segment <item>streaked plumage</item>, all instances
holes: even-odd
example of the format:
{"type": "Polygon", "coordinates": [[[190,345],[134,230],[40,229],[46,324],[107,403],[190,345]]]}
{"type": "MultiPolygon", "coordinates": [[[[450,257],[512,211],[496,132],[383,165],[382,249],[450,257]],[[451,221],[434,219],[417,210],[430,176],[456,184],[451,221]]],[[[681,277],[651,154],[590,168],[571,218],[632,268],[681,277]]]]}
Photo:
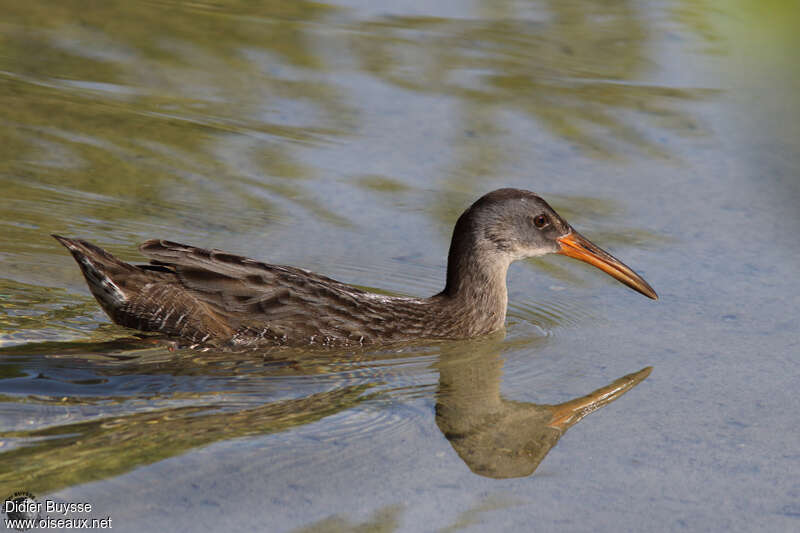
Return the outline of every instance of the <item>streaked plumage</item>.
{"type": "Polygon", "coordinates": [[[141,330],[161,332],[193,344],[245,346],[284,345],[356,345],[401,342],[416,339],[445,339],[474,337],[503,328],[507,304],[506,271],[513,259],[564,251],[566,239],[580,238],[583,252],[614,266],[597,265],[649,297],[656,297],[651,288],[632,271],[578,235],[541,198],[527,191],[503,189],[484,195],[462,215],[456,225],[448,259],[447,285],[443,291],[429,298],[392,297],[368,292],[299,268],[267,264],[218,250],[203,249],[163,240],[148,240],[138,249],[152,262],[148,265],[129,265],[89,242],[54,235],[75,257],[94,296],[115,323],[141,330]],[[539,228],[537,217],[546,217],[547,224],[539,228]]]}

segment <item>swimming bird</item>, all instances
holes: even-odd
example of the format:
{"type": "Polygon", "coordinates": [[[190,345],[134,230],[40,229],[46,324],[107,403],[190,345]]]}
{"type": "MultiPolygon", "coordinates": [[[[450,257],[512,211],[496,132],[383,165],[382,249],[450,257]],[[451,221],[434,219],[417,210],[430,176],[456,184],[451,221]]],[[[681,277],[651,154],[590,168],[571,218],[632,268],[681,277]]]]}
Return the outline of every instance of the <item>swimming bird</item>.
{"type": "Polygon", "coordinates": [[[214,249],[205,249],[159,239],[145,241],[138,249],[151,263],[138,266],[121,261],[103,249],[84,240],[52,235],[72,253],[97,301],[115,323],[144,331],[160,332],[189,344],[225,347],[298,346],[353,346],[406,342],[418,339],[458,339],[484,335],[504,328],[507,305],[506,273],[513,260],[556,253],[586,261],[646,296],[657,300],[656,292],[637,273],[578,233],[539,196],[526,190],[504,188],[483,195],[462,214],[455,225],[448,257],[446,283],[442,291],[428,298],[388,296],[366,291],[299,268],[269,264],[214,249]]]}

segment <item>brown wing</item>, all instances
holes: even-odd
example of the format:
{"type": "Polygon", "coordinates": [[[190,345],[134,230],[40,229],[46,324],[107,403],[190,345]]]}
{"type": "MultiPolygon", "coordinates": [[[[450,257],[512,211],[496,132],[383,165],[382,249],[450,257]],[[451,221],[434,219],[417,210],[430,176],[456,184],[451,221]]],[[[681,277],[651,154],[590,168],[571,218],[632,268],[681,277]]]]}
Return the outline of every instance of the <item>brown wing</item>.
{"type": "Polygon", "coordinates": [[[345,322],[346,308],[359,304],[354,296],[366,292],[332,279],[298,268],[268,264],[218,250],[198,248],[164,240],[149,240],[140,246],[141,253],[150,259],[152,264],[166,267],[175,272],[182,285],[195,297],[211,307],[234,330],[253,336],[270,337],[279,340],[285,335],[310,337],[316,335],[337,337],[358,335],[358,331],[343,331],[341,325],[345,322]]]}

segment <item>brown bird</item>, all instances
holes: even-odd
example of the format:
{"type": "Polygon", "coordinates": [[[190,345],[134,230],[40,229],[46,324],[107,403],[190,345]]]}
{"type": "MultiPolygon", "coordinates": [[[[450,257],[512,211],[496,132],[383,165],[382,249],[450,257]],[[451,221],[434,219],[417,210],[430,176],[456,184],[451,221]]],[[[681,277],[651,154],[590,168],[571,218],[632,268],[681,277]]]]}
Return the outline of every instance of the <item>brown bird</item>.
{"type": "Polygon", "coordinates": [[[396,297],[372,293],[299,268],[268,264],[214,249],[205,249],[163,240],[148,240],[138,248],[151,262],[147,265],[134,265],[123,262],[97,246],[83,240],[52,235],[70,250],[80,267],[93,295],[115,323],[140,330],[160,332],[193,344],[234,347],[329,345],[338,346],[393,343],[421,339],[451,339],[475,337],[503,328],[507,305],[506,273],[511,261],[558,252],[594,265],[645,296],[658,298],[648,283],[628,267],[580,235],[542,199],[530,191],[507,188],[494,191],[480,198],[460,216],[455,226],[449,252],[445,289],[429,298],[396,297]]]}

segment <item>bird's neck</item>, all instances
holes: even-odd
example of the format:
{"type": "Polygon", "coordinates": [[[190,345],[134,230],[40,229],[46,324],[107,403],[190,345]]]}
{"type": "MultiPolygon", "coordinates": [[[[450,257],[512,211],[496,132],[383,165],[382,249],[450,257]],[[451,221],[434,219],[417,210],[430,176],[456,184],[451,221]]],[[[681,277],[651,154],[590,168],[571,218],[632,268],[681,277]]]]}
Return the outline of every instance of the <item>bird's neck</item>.
{"type": "Polygon", "coordinates": [[[506,278],[511,259],[508,255],[500,252],[489,242],[473,231],[459,231],[460,220],[458,221],[448,256],[447,279],[446,286],[439,296],[446,301],[449,307],[469,324],[470,334],[477,335],[491,332],[501,328],[504,324],[508,299],[507,295],[506,278]]]}

